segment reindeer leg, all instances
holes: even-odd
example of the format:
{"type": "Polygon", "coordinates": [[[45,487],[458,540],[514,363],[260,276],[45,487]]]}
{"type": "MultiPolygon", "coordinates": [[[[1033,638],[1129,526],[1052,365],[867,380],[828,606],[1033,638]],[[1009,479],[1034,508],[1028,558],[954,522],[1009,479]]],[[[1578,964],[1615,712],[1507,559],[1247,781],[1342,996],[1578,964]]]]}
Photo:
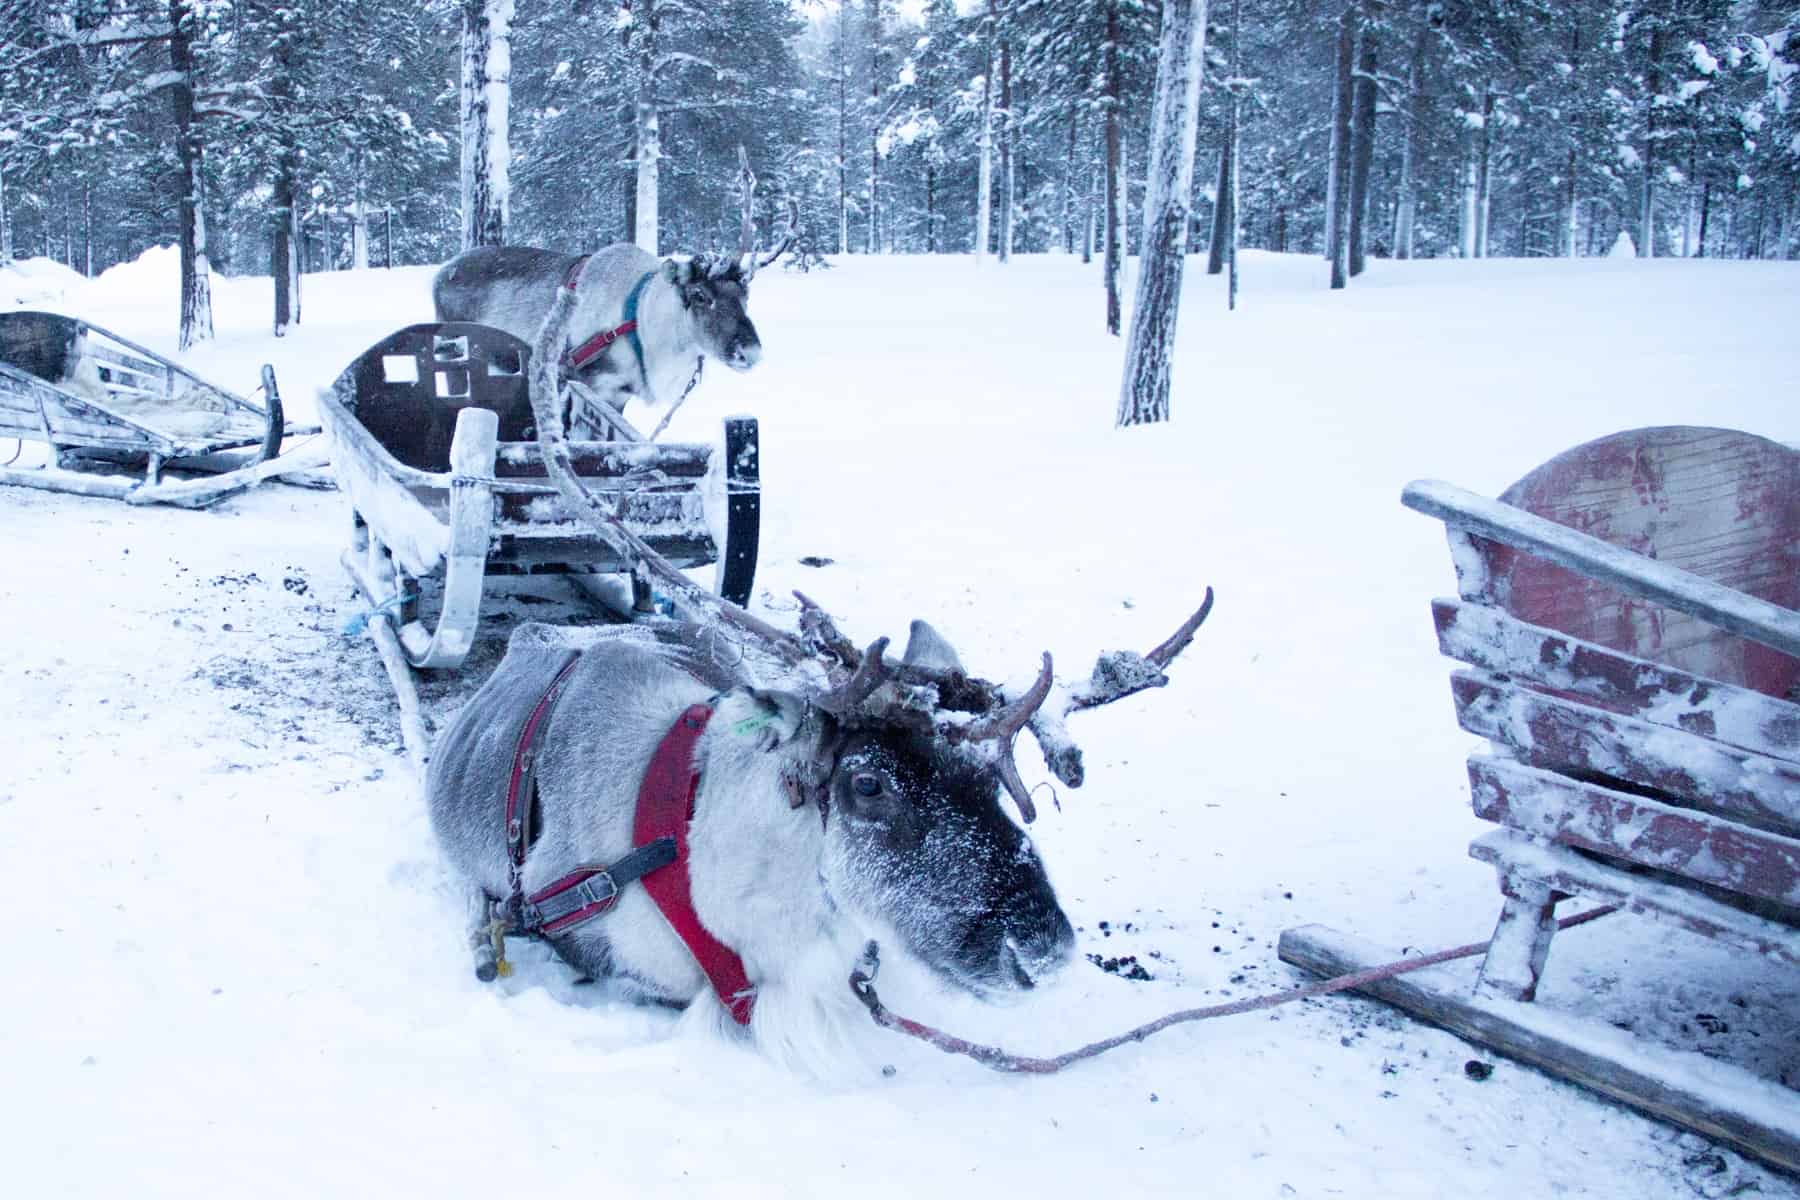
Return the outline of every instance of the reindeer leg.
{"type": "Polygon", "coordinates": [[[476,978],[482,982],[491,982],[504,973],[503,933],[498,933],[491,912],[491,904],[484,890],[477,885],[470,885],[468,892],[468,945],[473,958],[476,978]]]}

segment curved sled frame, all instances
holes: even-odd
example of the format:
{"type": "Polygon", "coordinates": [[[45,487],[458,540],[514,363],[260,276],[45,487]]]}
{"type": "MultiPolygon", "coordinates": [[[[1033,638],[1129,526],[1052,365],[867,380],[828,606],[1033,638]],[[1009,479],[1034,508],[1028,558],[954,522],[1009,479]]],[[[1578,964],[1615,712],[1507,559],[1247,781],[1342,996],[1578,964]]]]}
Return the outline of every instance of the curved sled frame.
{"type": "MultiPolygon", "coordinates": [[[[565,518],[535,441],[500,441],[503,421],[516,429],[528,346],[504,331],[465,323],[415,325],[396,332],[358,357],[318,399],[337,480],[352,504],[352,538],[341,561],[379,620],[391,626],[399,655],[415,670],[459,667],[473,646],[487,574],[566,573],[578,580],[593,573],[630,570],[602,540],[565,518]],[[416,460],[428,460],[434,432],[409,428],[396,411],[441,428],[441,415],[429,405],[454,406],[447,471],[407,465],[362,420],[364,411],[416,460]],[[442,576],[442,595],[436,614],[422,614],[417,580],[442,576]]],[[[601,490],[618,493],[626,521],[677,566],[717,565],[721,594],[742,605],[754,582],[760,517],[758,425],[753,418],[728,419],[723,454],[708,445],[592,442],[571,445],[577,471],[601,490]],[[708,492],[722,492],[725,544],[718,546],[704,509],[708,492]]]]}
{"type": "Polygon", "coordinates": [[[261,372],[262,405],[233,394],[139,344],[90,323],[53,313],[23,311],[0,314],[0,355],[14,354],[12,361],[0,357],[0,435],[40,441],[50,448],[51,464],[43,468],[0,468],[0,483],[123,500],[133,504],[170,503],[185,507],[204,507],[248,489],[267,478],[323,465],[317,454],[303,455],[272,470],[284,437],[317,433],[318,426],[287,426],[272,368],[265,364],[261,372]],[[255,420],[257,433],[241,428],[210,437],[188,435],[157,428],[153,419],[125,416],[92,397],[80,395],[35,371],[32,352],[61,364],[77,344],[84,346],[84,356],[113,378],[102,383],[110,395],[174,396],[180,387],[218,399],[255,420]],[[164,484],[160,475],[166,464],[258,445],[258,457],[213,479],[164,484]],[[108,456],[144,456],[146,464],[143,478],[68,469],[85,452],[108,456]]]}

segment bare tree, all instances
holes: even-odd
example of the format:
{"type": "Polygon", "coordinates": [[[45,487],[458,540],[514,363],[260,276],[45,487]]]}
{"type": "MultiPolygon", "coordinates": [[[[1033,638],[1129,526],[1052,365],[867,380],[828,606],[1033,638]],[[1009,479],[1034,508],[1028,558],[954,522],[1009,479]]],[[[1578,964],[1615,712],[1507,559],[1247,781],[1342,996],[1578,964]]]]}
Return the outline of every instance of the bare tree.
{"type": "Polygon", "coordinates": [[[1340,16],[1336,38],[1335,72],[1326,202],[1326,253],[1331,265],[1330,286],[1334,289],[1346,288],[1349,277],[1348,229],[1349,181],[1352,152],[1353,69],[1356,37],[1361,13],[1354,2],[1345,4],[1340,16]]]}
{"type": "Polygon", "coordinates": [[[1170,362],[1176,333],[1181,286],[1191,217],[1193,172],[1198,123],[1198,99],[1204,64],[1206,0],[1164,0],[1162,33],[1151,132],[1139,275],[1117,416],[1119,427],[1169,419],[1170,362]]]}
{"type": "Polygon", "coordinates": [[[181,306],[178,345],[181,351],[213,337],[209,264],[203,194],[204,147],[195,112],[195,68],[192,47],[196,18],[193,0],[169,0],[169,39],[172,80],[170,88],[175,122],[179,176],[179,241],[181,306]]]}

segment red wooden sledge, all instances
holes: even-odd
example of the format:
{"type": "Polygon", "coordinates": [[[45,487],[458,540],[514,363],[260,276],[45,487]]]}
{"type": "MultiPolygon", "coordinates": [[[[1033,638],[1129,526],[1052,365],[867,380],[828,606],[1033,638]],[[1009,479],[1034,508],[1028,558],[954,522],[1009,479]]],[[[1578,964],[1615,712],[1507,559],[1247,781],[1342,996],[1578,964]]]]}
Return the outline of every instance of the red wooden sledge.
{"type": "MultiPolygon", "coordinates": [[[[1471,755],[1468,768],[1475,813],[1500,828],[1474,841],[1470,854],[1495,866],[1504,900],[1473,996],[1430,971],[1373,991],[1421,1017],[1784,1167],[1800,1171],[1800,1094],[1716,1061],[1639,1044],[1530,1007],[1550,948],[1557,902],[1583,896],[1681,926],[1766,958],[1800,966],[1800,611],[1800,451],[1746,433],[1675,426],[1620,433],[1570,450],[1538,468],[1493,501],[1433,480],[1408,485],[1402,502],[1446,524],[1460,595],[1432,605],[1441,650],[1469,666],[1452,674],[1452,690],[1461,727],[1489,739],[1490,750],[1471,755]]],[[[1283,935],[1283,959],[1333,974],[1378,962],[1386,952],[1312,926],[1283,935]]]]}

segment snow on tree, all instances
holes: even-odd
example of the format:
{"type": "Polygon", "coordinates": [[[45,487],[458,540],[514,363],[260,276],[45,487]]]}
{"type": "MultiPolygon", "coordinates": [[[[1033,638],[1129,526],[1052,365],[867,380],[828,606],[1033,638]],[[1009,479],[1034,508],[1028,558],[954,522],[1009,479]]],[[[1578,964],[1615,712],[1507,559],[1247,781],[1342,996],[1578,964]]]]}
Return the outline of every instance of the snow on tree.
{"type": "MultiPolygon", "coordinates": [[[[462,0],[461,147],[462,248],[505,244],[510,207],[510,151],[509,126],[513,0],[462,0]]],[[[654,215],[654,174],[652,170],[650,212],[654,215]]]]}
{"type": "Polygon", "coordinates": [[[1205,62],[1206,0],[1164,0],[1156,96],[1152,118],[1140,268],[1117,417],[1119,427],[1169,419],[1170,370],[1191,215],[1200,87],[1205,62]]]}

